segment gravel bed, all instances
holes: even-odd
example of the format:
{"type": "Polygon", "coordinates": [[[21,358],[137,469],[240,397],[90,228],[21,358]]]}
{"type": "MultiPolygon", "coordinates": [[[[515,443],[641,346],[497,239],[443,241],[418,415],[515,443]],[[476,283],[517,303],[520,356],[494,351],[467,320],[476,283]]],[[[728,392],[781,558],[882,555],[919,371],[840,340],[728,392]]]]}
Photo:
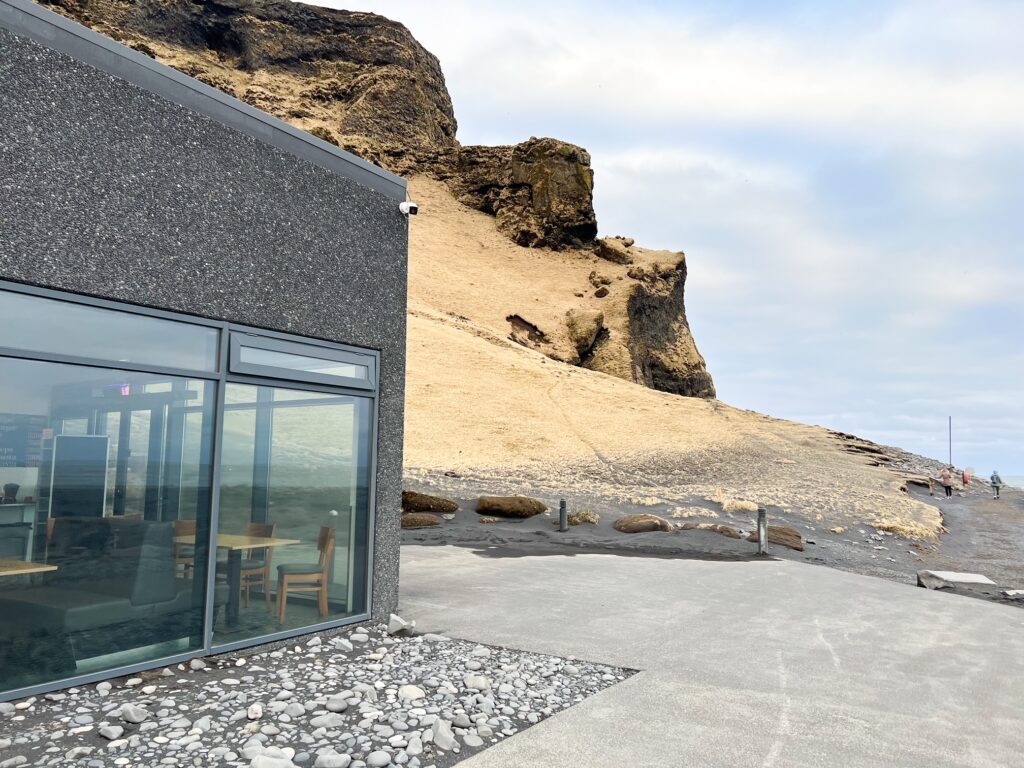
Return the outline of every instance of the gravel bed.
{"type": "MultiPolygon", "coordinates": [[[[396,765],[420,768],[449,766],[630,676],[634,671],[467,642],[436,635],[391,635],[384,624],[301,640],[301,644],[245,655],[215,657],[144,674],[0,704],[0,768],[48,766],[244,766],[248,768],[381,768],[396,765]]],[[[404,625],[393,617],[391,629],[404,625]]]]}

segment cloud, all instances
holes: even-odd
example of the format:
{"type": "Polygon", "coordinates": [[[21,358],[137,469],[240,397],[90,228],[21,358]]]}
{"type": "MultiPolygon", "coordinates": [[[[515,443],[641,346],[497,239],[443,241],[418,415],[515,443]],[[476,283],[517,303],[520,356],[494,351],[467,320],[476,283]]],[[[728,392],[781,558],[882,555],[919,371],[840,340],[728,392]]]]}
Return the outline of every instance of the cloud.
{"type": "Polygon", "coordinates": [[[600,117],[612,125],[646,120],[771,125],[807,133],[826,130],[833,134],[960,144],[993,135],[1016,136],[1024,127],[1024,101],[1008,99],[1024,76],[1024,65],[1012,52],[1018,43],[1007,30],[1024,28],[1024,8],[1000,3],[973,2],[970,7],[932,3],[902,3],[871,24],[840,24],[834,31],[828,17],[815,24],[748,26],[740,19],[718,17],[699,4],[677,4],[673,10],[640,7],[627,13],[623,7],[576,2],[487,5],[459,0],[446,3],[379,2],[341,3],[344,7],[375,11],[403,20],[427,47],[441,52],[458,110],[474,121],[521,104],[545,113],[551,121],[570,116],[600,117]],[[1002,67],[985,66],[994,58],[1002,67]],[[935,12],[941,4],[949,13],[935,12]]]}

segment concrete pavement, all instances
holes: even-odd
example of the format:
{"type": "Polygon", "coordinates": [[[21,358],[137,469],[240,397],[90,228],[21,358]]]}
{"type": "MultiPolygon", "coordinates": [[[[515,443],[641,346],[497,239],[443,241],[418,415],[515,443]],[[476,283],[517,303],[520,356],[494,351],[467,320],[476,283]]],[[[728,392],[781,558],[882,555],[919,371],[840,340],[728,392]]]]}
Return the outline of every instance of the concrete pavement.
{"type": "Polygon", "coordinates": [[[1024,765],[1024,610],[790,561],[716,562],[589,554],[507,557],[507,550],[408,545],[402,549],[401,613],[416,620],[420,631],[443,632],[459,638],[634,668],[641,673],[462,763],[467,768],[521,768],[525,766],[655,766],[887,768],[1005,768],[1024,765]]]}

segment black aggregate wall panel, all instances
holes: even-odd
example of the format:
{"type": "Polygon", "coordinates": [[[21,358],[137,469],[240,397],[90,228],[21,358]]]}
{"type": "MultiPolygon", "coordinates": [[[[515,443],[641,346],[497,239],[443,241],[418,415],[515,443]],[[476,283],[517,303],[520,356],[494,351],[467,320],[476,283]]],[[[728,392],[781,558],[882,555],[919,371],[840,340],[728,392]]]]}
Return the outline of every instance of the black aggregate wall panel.
{"type": "Polygon", "coordinates": [[[402,463],[408,227],[394,199],[282,151],[0,27],[0,278],[188,313],[381,350],[378,450],[374,617],[386,616],[397,605],[399,513],[402,463]]]}

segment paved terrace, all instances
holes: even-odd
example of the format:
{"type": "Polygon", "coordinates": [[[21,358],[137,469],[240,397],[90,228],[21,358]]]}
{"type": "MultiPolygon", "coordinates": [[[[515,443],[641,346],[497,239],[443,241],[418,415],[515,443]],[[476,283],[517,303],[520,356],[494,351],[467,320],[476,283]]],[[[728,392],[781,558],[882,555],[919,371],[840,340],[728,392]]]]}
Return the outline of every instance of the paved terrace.
{"type": "Polygon", "coordinates": [[[507,550],[411,546],[402,548],[401,613],[418,621],[417,631],[444,632],[459,638],[639,669],[643,672],[462,763],[467,768],[517,768],[548,765],[645,766],[950,768],[1019,766],[1024,757],[1024,611],[791,561],[713,562],[598,554],[510,556],[507,550]]]}

